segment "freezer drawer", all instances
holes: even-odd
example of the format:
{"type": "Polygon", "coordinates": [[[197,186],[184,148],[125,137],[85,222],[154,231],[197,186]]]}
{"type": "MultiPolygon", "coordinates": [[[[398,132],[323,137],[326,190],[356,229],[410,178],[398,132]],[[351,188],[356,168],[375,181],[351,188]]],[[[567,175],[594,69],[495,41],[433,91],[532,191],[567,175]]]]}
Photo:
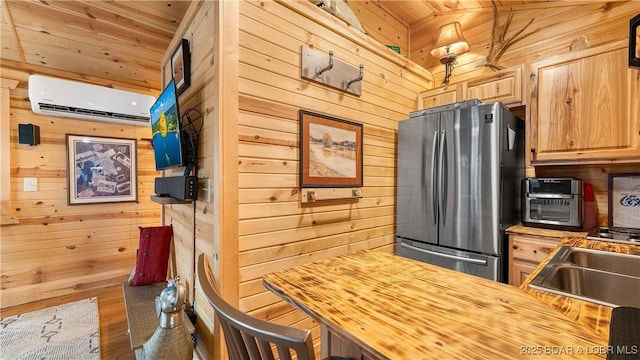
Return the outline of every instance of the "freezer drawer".
{"type": "Polygon", "coordinates": [[[436,246],[401,238],[397,238],[396,245],[396,254],[408,258],[454,270],[497,281],[502,281],[501,261],[499,257],[473,253],[436,246]]]}

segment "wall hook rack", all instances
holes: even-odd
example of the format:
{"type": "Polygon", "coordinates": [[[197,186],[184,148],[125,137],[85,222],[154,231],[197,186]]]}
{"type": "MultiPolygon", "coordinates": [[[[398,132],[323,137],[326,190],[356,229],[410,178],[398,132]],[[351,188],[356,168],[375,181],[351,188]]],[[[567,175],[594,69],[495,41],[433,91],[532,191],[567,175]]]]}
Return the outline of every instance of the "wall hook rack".
{"type": "Polygon", "coordinates": [[[316,77],[319,77],[325,72],[332,69],[333,67],[334,62],[333,61],[333,51],[329,51],[329,61],[328,65],[322,68],[318,67],[317,69],[316,67],[316,77]]]}
{"type": "Polygon", "coordinates": [[[328,54],[308,47],[309,46],[301,45],[301,77],[316,82],[359,96],[361,95],[361,82],[363,75],[363,65],[359,68],[345,63],[336,58],[333,51],[329,51],[328,54]]]}
{"type": "Polygon", "coordinates": [[[306,188],[301,191],[301,203],[308,203],[320,201],[325,201],[356,200],[362,198],[362,188],[306,188]]]}
{"type": "Polygon", "coordinates": [[[359,76],[355,78],[346,81],[346,83],[345,88],[348,89],[353,83],[362,81],[363,79],[363,72],[364,66],[365,65],[361,64],[359,66],[359,76]]]}

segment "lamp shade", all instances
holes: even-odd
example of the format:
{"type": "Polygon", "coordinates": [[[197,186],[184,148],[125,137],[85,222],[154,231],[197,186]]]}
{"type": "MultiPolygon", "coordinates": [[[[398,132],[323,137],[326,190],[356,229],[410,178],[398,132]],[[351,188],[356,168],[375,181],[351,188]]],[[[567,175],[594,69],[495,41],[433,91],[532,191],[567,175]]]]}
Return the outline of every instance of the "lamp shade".
{"type": "Polygon", "coordinates": [[[469,50],[469,46],[467,42],[464,38],[461,30],[461,26],[459,22],[453,22],[440,27],[438,39],[435,46],[431,52],[432,57],[440,58],[447,53],[453,53],[457,55],[461,54],[469,50]]]}

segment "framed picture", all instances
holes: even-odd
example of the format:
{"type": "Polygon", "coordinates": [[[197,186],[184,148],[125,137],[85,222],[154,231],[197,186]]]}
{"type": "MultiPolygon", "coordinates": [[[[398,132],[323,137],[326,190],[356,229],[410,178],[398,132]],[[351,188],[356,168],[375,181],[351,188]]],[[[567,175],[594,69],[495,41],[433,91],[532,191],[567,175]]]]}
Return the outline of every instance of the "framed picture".
{"type": "Polygon", "coordinates": [[[299,114],[300,134],[299,146],[300,150],[300,187],[363,187],[363,125],[353,122],[325,115],[300,110],[299,114]]]}
{"type": "Polygon", "coordinates": [[[640,13],[630,20],[629,31],[629,49],[628,47],[629,55],[629,67],[640,68],[640,13]]]}
{"type": "Polygon", "coordinates": [[[618,174],[609,174],[608,181],[609,198],[608,215],[609,226],[621,228],[640,228],[640,173],[620,173],[618,174]]]}
{"type": "Polygon", "coordinates": [[[136,170],[136,139],[130,139],[87,136],[67,134],[66,141],[67,145],[69,204],[86,204],[137,201],[136,170]]]}
{"type": "Polygon", "coordinates": [[[179,95],[190,86],[190,56],[188,40],[182,39],[177,48],[174,52],[171,58],[171,63],[172,75],[175,80],[176,87],[179,95]]]}

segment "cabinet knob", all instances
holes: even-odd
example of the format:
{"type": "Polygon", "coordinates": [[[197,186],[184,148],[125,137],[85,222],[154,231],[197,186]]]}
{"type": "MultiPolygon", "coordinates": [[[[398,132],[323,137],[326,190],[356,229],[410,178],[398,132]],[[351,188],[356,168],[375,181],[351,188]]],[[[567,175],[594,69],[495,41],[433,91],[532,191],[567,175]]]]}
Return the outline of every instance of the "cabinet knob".
{"type": "Polygon", "coordinates": [[[533,153],[537,152],[536,151],[536,148],[530,148],[530,152],[533,153]]]}

